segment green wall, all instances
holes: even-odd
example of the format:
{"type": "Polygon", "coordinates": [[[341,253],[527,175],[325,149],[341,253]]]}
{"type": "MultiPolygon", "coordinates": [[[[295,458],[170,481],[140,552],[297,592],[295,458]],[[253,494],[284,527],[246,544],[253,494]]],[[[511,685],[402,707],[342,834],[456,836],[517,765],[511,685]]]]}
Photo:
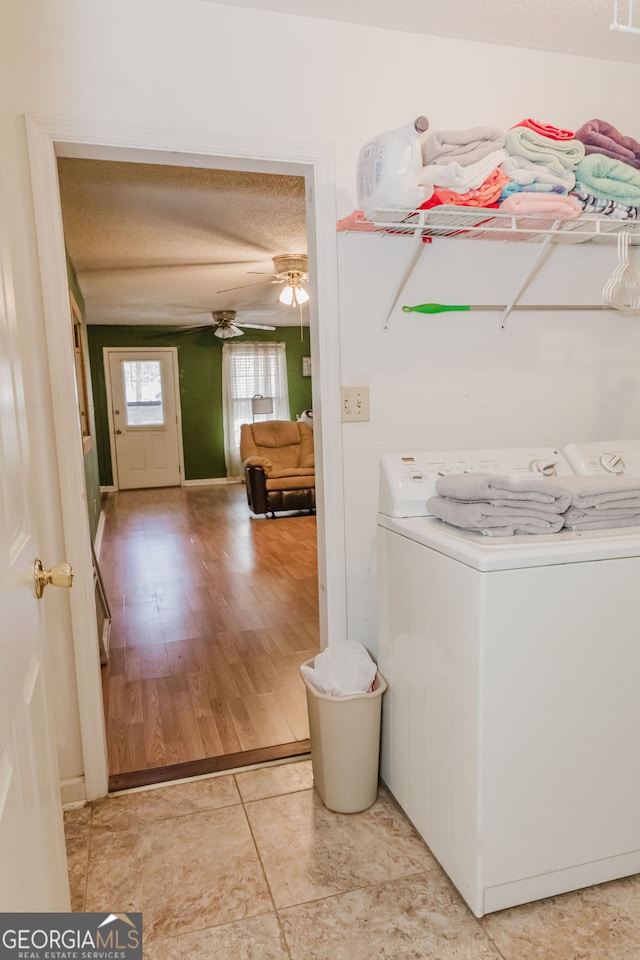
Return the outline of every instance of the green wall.
{"type": "MultiPolygon", "coordinates": [[[[103,348],[136,347],[150,349],[161,347],[177,347],[179,371],[185,470],[185,480],[209,479],[225,477],[222,405],[222,340],[214,336],[212,328],[189,334],[159,326],[117,326],[89,325],[88,329],[89,351],[95,413],[100,485],[109,486],[113,483],[108,427],[107,401],[103,355],[103,348]]],[[[302,341],[300,327],[280,327],[273,331],[251,331],[244,335],[244,340],[285,342],[286,346],[290,408],[292,420],[312,406],[311,378],[302,376],[302,356],[310,356],[309,327],[304,327],[302,341]]]]}

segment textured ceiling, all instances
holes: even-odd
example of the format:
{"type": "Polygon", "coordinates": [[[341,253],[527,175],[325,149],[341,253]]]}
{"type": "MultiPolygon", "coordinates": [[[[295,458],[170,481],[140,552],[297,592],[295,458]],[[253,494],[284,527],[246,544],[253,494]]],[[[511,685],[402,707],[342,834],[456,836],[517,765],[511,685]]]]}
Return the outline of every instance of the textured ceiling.
{"type": "MultiPolygon", "coordinates": [[[[494,0],[321,0],[233,0],[214,0],[232,6],[267,10],[404,31],[604,59],[640,63],[640,36],[609,30],[614,18],[614,0],[515,0],[499,3],[494,0]]],[[[618,1],[618,21],[640,28],[640,0],[622,0],[618,1]]]]}
{"type": "Polygon", "coordinates": [[[301,177],[108,161],[59,158],[58,167],[65,242],[84,296],[89,324],[139,323],[175,323],[190,325],[208,322],[212,310],[236,310],[238,321],[298,326],[300,320],[299,311],[276,303],[281,287],[273,282],[273,255],[306,253],[305,186],[301,177]],[[227,293],[218,292],[242,286],[227,293]]]}

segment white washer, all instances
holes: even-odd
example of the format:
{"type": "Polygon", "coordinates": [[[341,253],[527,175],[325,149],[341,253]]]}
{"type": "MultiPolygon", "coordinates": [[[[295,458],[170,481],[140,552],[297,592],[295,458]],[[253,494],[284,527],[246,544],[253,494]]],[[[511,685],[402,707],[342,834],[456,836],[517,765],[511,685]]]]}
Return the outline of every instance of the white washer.
{"type": "Polygon", "coordinates": [[[378,533],[379,629],[378,663],[389,686],[383,702],[381,775],[476,916],[640,871],[640,528],[494,538],[461,531],[425,514],[437,475],[490,465],[492,472],[520,475],[524,472],[570,474],[572,469],[557,450],[446,452],[382,458],[378,533]]]}

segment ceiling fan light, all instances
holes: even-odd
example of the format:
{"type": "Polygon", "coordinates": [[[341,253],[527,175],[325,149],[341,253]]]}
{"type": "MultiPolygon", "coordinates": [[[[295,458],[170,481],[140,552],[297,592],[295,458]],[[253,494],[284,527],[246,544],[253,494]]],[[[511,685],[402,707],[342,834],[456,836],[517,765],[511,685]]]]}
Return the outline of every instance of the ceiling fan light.
{"type": "Polygon", "coordinates": [[[232,325],[228,326],[220,326],[215,329],[214,334],[217,338],[224,339],[228,339],[238,335],[243,332],[232,325]]]}
{"type": "Polygon", "coordinates": [[[302,285],[298,277],[292,277],[284,286],[278,299],[280,303],[289,306],[295,307],[303,304],[309,301],[309,295],[302,285]]]}
{"type": "Polygon", "coordinates": [[[294,305],[294,288],[288,284],[284,286],[278,299],[279,302],[285,305],[290,306],[294,305]]]}

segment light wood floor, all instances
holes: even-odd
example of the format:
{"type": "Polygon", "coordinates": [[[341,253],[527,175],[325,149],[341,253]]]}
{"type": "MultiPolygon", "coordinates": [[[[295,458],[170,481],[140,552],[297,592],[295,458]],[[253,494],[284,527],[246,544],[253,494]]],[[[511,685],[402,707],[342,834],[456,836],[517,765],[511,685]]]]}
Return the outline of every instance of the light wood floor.
{"type": "Polygon", "coordinates": [[[306,752],[309,736],[306,701],[298,666],[318,652],[318,598],[315,515],[286,515],[273,519],[251,517],[243,484],[121,492],[107,495],[100,564],[112,615],[109,662],[102,668],[111,790],[306,752]]]}

